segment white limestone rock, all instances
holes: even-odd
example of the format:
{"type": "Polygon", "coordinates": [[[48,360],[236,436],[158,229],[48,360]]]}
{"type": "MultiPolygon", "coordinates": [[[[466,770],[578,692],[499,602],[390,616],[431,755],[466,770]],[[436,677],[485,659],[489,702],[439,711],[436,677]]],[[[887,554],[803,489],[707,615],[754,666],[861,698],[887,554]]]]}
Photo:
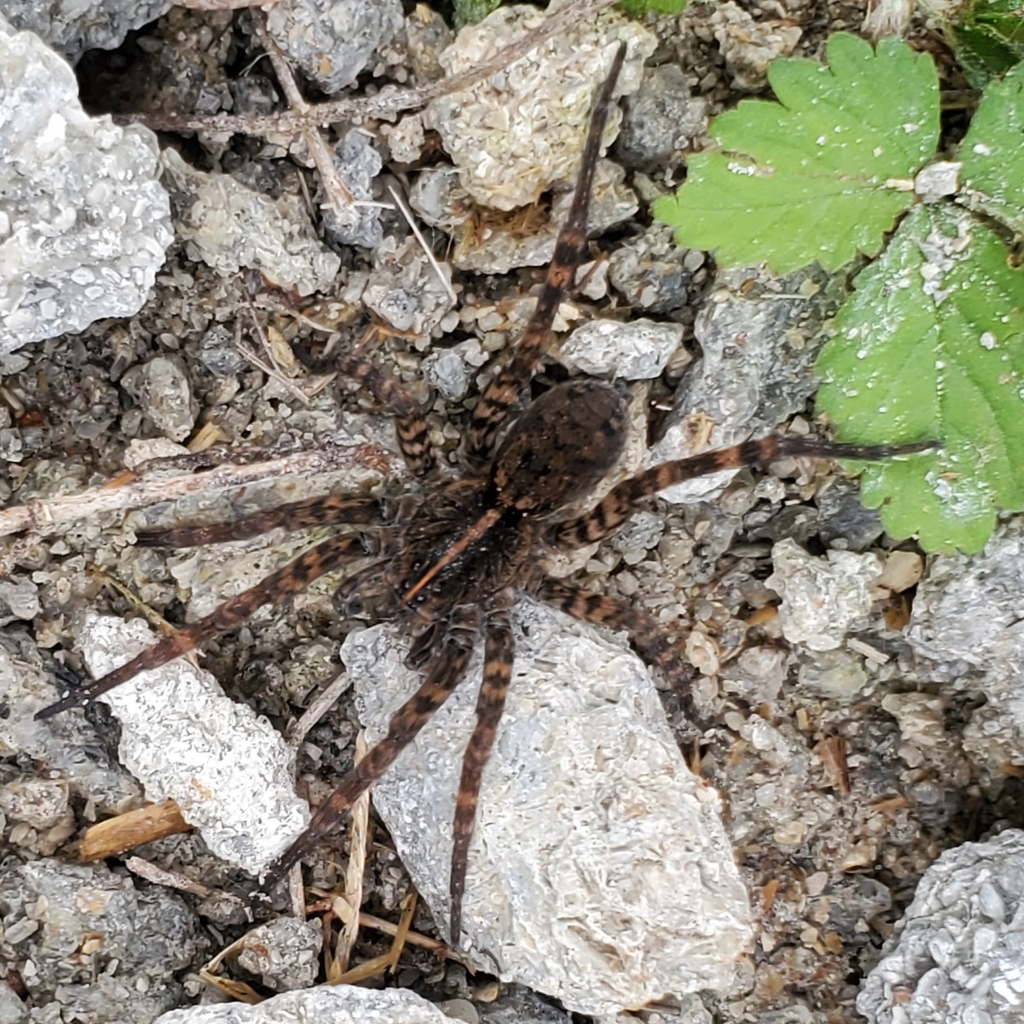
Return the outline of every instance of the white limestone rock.
{"type": "Polygon", "coordinates": [[[681,324],[659,323],[646,319],[624,322],[597,318],[576,329],[560,347],[558,355],[559,361],[569,369],[595,376],[620,378],[628,380],[651,379],[658,376],[681,343],[684,329],[681,324]]]}
{"type": "MultiPolygon", "coordinates": [[[[119,759],[143,783],[147,798],[155,802],[174,798],[186,820],[198,828],[212,853],[257,875],[303,831],[310,817],[306,803],[293,793],[293,752],[267,719],[225,697],[214,677],[179,658],[155,670],[144,672],[98,699],[107,703],[122,725],[119,759]]],[[[89,615],[79,636],[79,645],[93,678],[108,673],[153,644],[157,638],[142,619],[127,621],[111,616],[89,615]]]]}
{"type": "Polygon", "coordinates": [[[393,988],[376,990],[348,985],[323,986],[280,994],[255,1005],[248,1005],[236,1002],[216,1005],[195,1006],[171,1011],[160,1016],[153,1024],[306,1024],[315,1020],[319,1024],[451,1024],[451,1019],[426,1000],[407,989],[393,988]]]}
{"type": "MultiPolygon", "coordinates": [[[[525,598],[514,609],[515,666],[506,711],[484,776],[467,880],[463,942],[472,965],[554,996],[576,1013],[609,1014],[668,995],[729,988],[734,967],[751,938],[750,906],[720,819],[718,794],[687,770],[667,724],[653,681],[641,662],[620,643],[600,638],[595,630],[525,598]]],[[[472,727],[483,659],[478,649],[466,680],[373,790],[373,798],[416,885],[444,929],[447,925],[451,826],[463,751],[472,727]]],[[[371,742],[383,736],[388,717],[421,683],[421,675],[404,667],[405,640],[396,627],[379,626],[349,636],[342,649],[371,742]]]]}
{"type": "Polygon", "coordinates": [[[158,146],[153,132],[141,126],[118,127],[108,117],[89,118],[78,103],[78,86],[71,68],[32,32],[16,32],[0,14],[0,356],[28,343],[84,329],[96,319],[134,315],[144,304],[172,239],[169,198],[157,179],[158,146]]]}
{"type": "Polygon", "coordinates": [[[773,545],[772,554],[774,573],[764,582],[784,598],[779,613],[783,635],[791,644],[803,644],[815,651],[829,651],[840,647],[847,631],[855,622],[868,614],[872,606],[871,584],[879,578],[883,563],[874,553],[859,554],[829,549],[826,558],[818,558],[808,553],[790,538],[773,545]]]}
{"type": "MultiPolygon", "coordinates": [[[[459,170],[462,185],[477,203],[506,211],[535,202],[554,181],[574,178],[579,166],[595,93],[608,72],[617,41],[627,41],[628,53],[614,96],[628,95],[640,87],[644,60],[653,53],[657,40],[646,28],[608,9],[551,38],[504,70],[471,87],[434,100],[426,110],[424,121],[440,133],[446,150],[459,170]]],[[[488,60],[502,48],[539,27],[547,13],[528,4],[500,7],[477,24],[465,27],[439,58],[450,76],[488,60]]],[[[615,138],[622,113],[613,105],[604,136],[607,145],[615,138]]]]}

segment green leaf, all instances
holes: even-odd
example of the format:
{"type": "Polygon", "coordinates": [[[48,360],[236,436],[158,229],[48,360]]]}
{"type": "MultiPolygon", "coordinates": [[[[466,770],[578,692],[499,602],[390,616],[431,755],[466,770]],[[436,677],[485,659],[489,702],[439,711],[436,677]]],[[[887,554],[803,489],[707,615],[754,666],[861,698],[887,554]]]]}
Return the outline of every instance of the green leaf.
{"type": "Polygon", "coordinates": [[[501,5],[501,0],[455,0],[453,19],[456,31],[468,25],[477,23],[501,5]]]}
{"type": "Polygon", "coordinates": [[[678,228],[676,237],[682,246],[715,250],[719,263],[745,265],[763,262],[782,275],[815,261],[834,271],[859,253],[876,254],[898,215],[914,202],[912,193],[893,186],[894,181],[908,184],[918,170],[934,153],[939,131],[938,81],[932,59],[891,38],[881,41],[876,51],[856,36],[838,32],[827,41],[829,66],[798,59],[775,60],[769,68],[769,80],[780,102],[746,101],[715,120],[713,134],[724,152],[704,152],[689,159],[688,178],[675,197],[663,197],[654,203],[654,215],[678,228]]]}
{"type": "Polygon", "coordinates": [[[994,526],[997,507],[1013,511],[1024,509],[1024,272],[1007,267],[1007,252],[998,237],[969,213],[951,204],[917,207],[899,226],[883,256],[858,276],[855,293],[837,316],[837,336],[823,348],[817,367],[825,382],[818,394],[818,407],[836,423],[839,439],[867,443],[894,443],[938,439],[945,445],[941,452],[863,465],[862,500],[870,507],[880,507],[885,528],[897,538],[917,533],[926,550],[980,550],[994,526]]]}
{"type": "Polygon", "coordinates": [[[681,13],[686,7],[688,0],[620,0],[618,7],[631,17],[640,18],[651,12],[661,15],[676,15],[681,13]]]}
{"type": "Polygon", "coordinates": [[[980,209],[1010,226],[1019,234],[1024,233],[1024,64],[1020,64],[1001,81],[992,81],[986,88],[982,99],[960,148],[962,164],[962,187],[967,201],[972,208],[980,209]]]}
{"type": "Polygon", "coordinates": [[[971,84],[981,90],[993,77],[1006,73],[1024,58],[1024,8],[1019,0],[975,0],[967,5],[954,8],[956,23],[948,25],[946,30],[951,39],[956,56],[963,67],[971,84]]]}

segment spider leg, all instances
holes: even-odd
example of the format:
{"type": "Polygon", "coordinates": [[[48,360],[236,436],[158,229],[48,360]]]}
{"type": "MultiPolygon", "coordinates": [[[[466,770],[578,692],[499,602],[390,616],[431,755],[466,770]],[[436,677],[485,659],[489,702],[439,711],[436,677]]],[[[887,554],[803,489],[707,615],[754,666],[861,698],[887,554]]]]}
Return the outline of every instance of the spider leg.
{"type": "Polygon", "coordinates": [[[692,668],[684,661],[653,619],[643,611],[607,596],[586,591],[564,581],[544,576],[538,589],[538,596],[542,599],[579,620],[604,625],[627,632],[633,645],[644,661],[657,667],[677,691],[683,703],[684,712],[689,720],[696,723],[702,719],[693,705],[689,686],[692,675],[692,668]]]}
{"type": "Polygon", "coordinates": [[[343,497],[327,495],[291,503],[242,517],[230,523],[185,525],[164,530],[141,533],[137,534],[137,543],[144,546],[190,547],[246,539],[264,534],[279,527],[294,531],[315,526],[353,523],[364,524],[381,522],[381,506],[376,499],[365,497],[343,497]]]}
{"type": "Polygon", "coordinates": [[[479,621],[477,608],[465,608],[460,619],[453,623],[420,688],[391,718],[386,736],[371,749],[335,791],[320,805],[307,828],[290,847],[273,862],[266,874],[264,886],[270,888],[322,838],[334,832],[348,809],[386,771],[462,681],[472,652],[479,621]]]}
{"type": "Polygon", "coordinates": [[[485,666],[476,708],[476,724],[465,750],[453,824],[453,843],[450,878],[450,941],[457,947],[462,929],[462,903],[464,895],[470,842],[472,837],[483,770],[488,760],[504,708],[512,671],[513,655],[513,640],[506,598],[502,606],[492,611],[487,620],[485,647],[485,666]]]}
{"type": "Polygon", "coordinates": [[[192,650],[205,641],[242,623],[264,604],[283,601],[305,588],[310,582],[347,563],[365,556],[364,540],[359,534],[332,538],[305,552],[294,561],[273,573],[260,583],[230,599],[209,615],[190,624],[144,651],[119,668],[75,691],[38,712],[35,719],[47,719],[69,708],[84,706],[104,693],[129,680],[140,672],[156,668],[192,650]]]}
{"type": "Polygon", "coordinates": [[[380,402],[386,406],[395,414],[397,438],[405,461],[414,474],[421,477],[426,476],[435,466],[435,454],[429,440],[427,424],[421,407],[407,388],[399,381],[387,374],[370,361],[356,354],[351,354],[340,359],[338,364],[341,371],[357,380],[380,402]]]}
{"type": "Polygon", "coordinates": [[[612,100],[612,93],[625,56],[626,46],[621,42],[612,63],[611,69],[594,105],[577,182],[569,215],[558,236],[554,254],[537,306],[511,360],[488,385],[477,404],[467,432],[467,455],[472,461],[483,461],[492,450],[497,432],[508,410],[528,384],[550,340],[555,315],[586,248],[587,218],[594,175],[601,148],[603,132],[612,100]]]}
{"type": "Polygon", "coordinates": [[[815,438],[769,436],[761,439],[747,441],[731,447],[665,463],[642,472],[620,483],[595,507],[581,516],[560,525],[556,533],[556,542],[572,547],[579,547],[599,540],[611,534],[630,517],[640,499],[682,482],[725,469],[768,463],[780,458],[801,456],[872,461],[921,452],[938,446],[937,442],[923,442],[899,445],[863,445],[840,443],[815,438]]]}

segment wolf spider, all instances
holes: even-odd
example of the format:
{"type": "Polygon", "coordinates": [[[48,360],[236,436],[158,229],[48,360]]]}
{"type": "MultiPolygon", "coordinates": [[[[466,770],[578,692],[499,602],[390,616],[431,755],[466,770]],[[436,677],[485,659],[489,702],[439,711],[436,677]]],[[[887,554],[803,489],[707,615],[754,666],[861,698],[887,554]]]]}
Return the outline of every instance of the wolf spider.
{"type": "Polygon", "coordinates": [[[550,388],[513,422],[495,451],[495,442],[512,406],[530,383],[549,341],[555,312],[572,280],[585,246],[588,204],[605,121],[624,54],[621,44],[595,103],[572,205],[535,311],[512,358],[483,391],[467,429],[464,476],[451,480],[436,467],[423,413],[401,384],[358,356],[344,358],[340,365],[395,414],[399,444],[407,465],[423,483],[413,507],[394,515],[373,497],[320,497],[247,516],[231,524],[183,526],[139,537],[141,543],[182,547],[249,538],[279,526],[293,530],[333,524],[358,524],[365,529],[326,540],[214,611],[40,712],[42,718],[88,703],[143,671],[162,665],[241,623],[266,603],[281,603],[319,577],[372,554],[373,563],[349,576],[336,596],[342,608],[361,592],[377,594],[378,615],[408,623],[414,634],[408,662],[426,672],[421,688],[392,716],[387,733],[317,810],[307,830],[269,868],[271,885],[339,824],[345,812],[388,768],[463,679],[479,633],[484,637],[485,663],[472,734],[465,751],[454,819],[449,893],[451,941],[458,945],[469,848],[482,774],[495,738],[511,676],[514,651],[509,612],[517,590],[533,595],[579,619],[625,631],[639,655],[679,690],[693,716],[687,692],[690,670],[650,616],[634,607],[543,574],[538,557],[553,547],[578,548],[611,535],[630,517],[641,499],[680,482],[726,468],[749,466],[789,455],[873,460],[922,450],[930,445],[861,446],[804,438],[769,437],[656,466],[623,481],[584,514],[560,519],[559,512],[591,492],[616,463],[625,443],[628,393],[621,384],[576,379],[550,388]]]}

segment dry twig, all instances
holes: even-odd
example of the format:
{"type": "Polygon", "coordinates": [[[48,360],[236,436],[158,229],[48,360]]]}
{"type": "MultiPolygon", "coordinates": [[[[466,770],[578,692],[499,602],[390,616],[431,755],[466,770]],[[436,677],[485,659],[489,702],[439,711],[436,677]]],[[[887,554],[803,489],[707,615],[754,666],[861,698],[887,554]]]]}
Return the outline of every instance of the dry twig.
{"type": "Polygon", "coordinates": [[[160,114],[131,115],[121,121],[143,123],[156,130],[173,131],[211,131],[266,136],[280,134],[297,135],[311,125],[321,126],[332,122],[371,118],[391,119],[403,111],[420,108],[439,97],[468,88],[498,72],[555,36],[565,32],[578,22],[590,19],[616,0],[576,0],[551,15],[532,33],[505,47],[489,60],[438,82],[412,88],[385,87],[375,96],[351,97],[308,106],[306,112],[296,110],[264,115],[217,115],[202,117],[160,114]]]}
{"type": "Polygon", "coordinates": [[[192,827],[182,816],[178,805],[171,799],[159,804],[150,805],[124,813],[97,823],[86,831],[82,840],[79,855],[84,862],[97,861],[154,840],[171,835],[188,832],[192,827]]]}
{"type": "Polygon", "coordinates": [[[397,476],[403,473],[399,461],[375,446],[361,445],[323,447],[314,451],[297,451],[263,461],[220,465],[210,470],[168,479],[141,479],[135,474],[122,474],[115,484],[108,483],[74,494],[32,500],[25,504],[0,510],[0,536],[29,531],[45,534],[62,525],[110,512],[124,512],[197,494],[250,486],[255,483],[293,475],[311,477],[346,468],[374,469],[388,476],[397,476]]]}

